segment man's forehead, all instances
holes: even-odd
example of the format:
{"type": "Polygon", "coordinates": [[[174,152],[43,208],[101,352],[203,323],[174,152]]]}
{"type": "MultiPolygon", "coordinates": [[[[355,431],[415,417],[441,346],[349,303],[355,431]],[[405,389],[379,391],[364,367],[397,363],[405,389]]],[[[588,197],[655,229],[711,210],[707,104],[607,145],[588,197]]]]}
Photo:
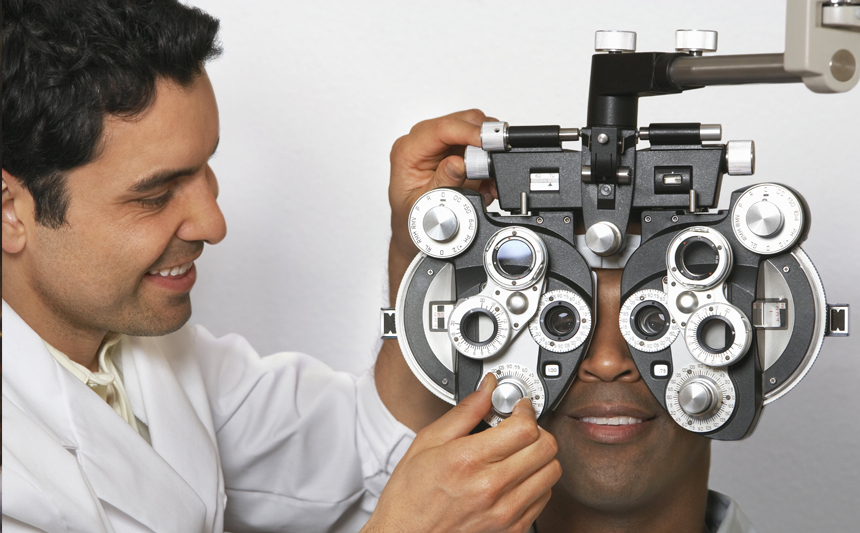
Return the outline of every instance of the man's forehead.
{"type": "Polygon", "coordinates": [[[166,80],[158,80],[155,101],[139,115],[129,118],[111,116],[106,119],[98,156],[90,163],[69,172],[70,176],[87,174],[101,180],[103,185],[112,184],[125,189],[157,173],[201,167],[213,153],[219,138],[219,122],[217,106],[209,79],[204,72],[197,78],[192,86],[185,88],[166,80]]]}

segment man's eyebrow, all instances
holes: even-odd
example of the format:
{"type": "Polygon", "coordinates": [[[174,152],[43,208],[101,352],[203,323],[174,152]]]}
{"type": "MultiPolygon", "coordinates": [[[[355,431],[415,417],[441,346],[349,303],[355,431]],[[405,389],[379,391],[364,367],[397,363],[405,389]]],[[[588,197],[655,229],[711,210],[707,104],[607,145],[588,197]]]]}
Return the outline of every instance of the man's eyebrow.
{"type": "MultiPolygon", "coordinates": [[[[190,176],[198,172],[202,168],[198,166],[180,169],[173,169],[161,171],[142,179],[131,186],[131,192],[143,193],[158,189],[172,181],[183,177],[190,176]]],[[[220,135],[212,152],[213,156],[220,142],[220,135]]]]}

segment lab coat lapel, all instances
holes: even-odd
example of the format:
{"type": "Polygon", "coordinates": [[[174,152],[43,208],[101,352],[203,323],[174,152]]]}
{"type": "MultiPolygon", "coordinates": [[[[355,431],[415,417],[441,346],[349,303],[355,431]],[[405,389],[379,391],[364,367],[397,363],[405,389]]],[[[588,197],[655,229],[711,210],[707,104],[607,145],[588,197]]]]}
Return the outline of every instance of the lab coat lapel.
{"type": "MultiPolygon", "coordinates": [[[[189,469],[217,469],[211,458],[212,443],[200,444],[199,431],[188,430],[178,433],[173,441],[151,447],[97,395],[58,364],[48,352],[41,340],[4,302],[3,320],[6,331],[3,354],[3,392],[35,422],[56,436],[58,443],[76,454],[84,475],[97,497],[154,531],[171,532],[208,531],[212,529],[214,511],[207,508],[199,495],[200,476],[190,476],[190,481],[182,478],[189,469]],[[186,465],[174,465],[177,453],[167,450],[167,457],[163,457],[163,449],[181,445],[200,452],[199,458],[186,465]]],[[[175,381],[167,381],[164,390],[158,389],[166,398],[173,398],[171,408],[178,418],[187,420],[188,405],[176,399],[175,381]]]]}
{"type": "MultiPolygon", "coordinates": [[[[173,342],[169,339],[191,337],[185,328],[170,337],[155,340],[151,338],[126,338],[122,340],[123,360],[123,372],[130,389],[138,389],[129,393],[133,408],[135,402],[142,402],[141,409],[148,427],[153,447],[208,507],[205,511],[205,531],[220,530],[222,526],[223,510],[226,499],[213,426],[206,392],[195,366],[191,343],[173,342]]],[[[175,508],[178,514],[188,513],[186,509],[175,508]]]]}

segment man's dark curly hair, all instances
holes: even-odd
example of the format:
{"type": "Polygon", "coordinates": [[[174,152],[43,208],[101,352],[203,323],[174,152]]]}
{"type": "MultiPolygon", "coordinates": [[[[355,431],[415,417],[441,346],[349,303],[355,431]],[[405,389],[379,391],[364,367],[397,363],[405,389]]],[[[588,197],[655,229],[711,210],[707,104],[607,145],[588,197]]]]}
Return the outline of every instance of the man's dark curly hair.
{"type": "Polygon", "coordinates": [[[182,5],[176,0],[2,0],[2,168],[23,183],[35,200],[35,221],[52,228],[63,227],[68,203],[64,180],[64,172],[90,162],[98,155],[105,118],[109,115],[130,119],[145,111],[155,100],[157,79],[169,79],[184,87],[190,87],[208,60],[221,54],[217,36],[219,21],[199,10],[182,5]]]}

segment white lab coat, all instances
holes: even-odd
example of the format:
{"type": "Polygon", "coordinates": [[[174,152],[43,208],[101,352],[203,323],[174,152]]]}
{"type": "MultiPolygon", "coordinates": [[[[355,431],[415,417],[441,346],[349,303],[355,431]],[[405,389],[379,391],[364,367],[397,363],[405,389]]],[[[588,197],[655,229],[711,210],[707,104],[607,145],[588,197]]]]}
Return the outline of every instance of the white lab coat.
{"type": "Polygon", "coordinates": [[[217,340],[202,327],[187,327],[165,337],[125,337],[116,348],[114,359],[120,361],[125,385],[135,416],[148,425],[152,447],[99,397],[54,360],[39,336],[3,301],[2,414],[2,524],[4,531],[97,532],[154,531],[158,532],[281,531],[357,531],[368,518],[388,477],[415,435],[396,421],[380,402],[370,373],[360,378],[337,372],[303,354],[286,353],[260,358],[244,339],[232,334],[217,340]]]}

